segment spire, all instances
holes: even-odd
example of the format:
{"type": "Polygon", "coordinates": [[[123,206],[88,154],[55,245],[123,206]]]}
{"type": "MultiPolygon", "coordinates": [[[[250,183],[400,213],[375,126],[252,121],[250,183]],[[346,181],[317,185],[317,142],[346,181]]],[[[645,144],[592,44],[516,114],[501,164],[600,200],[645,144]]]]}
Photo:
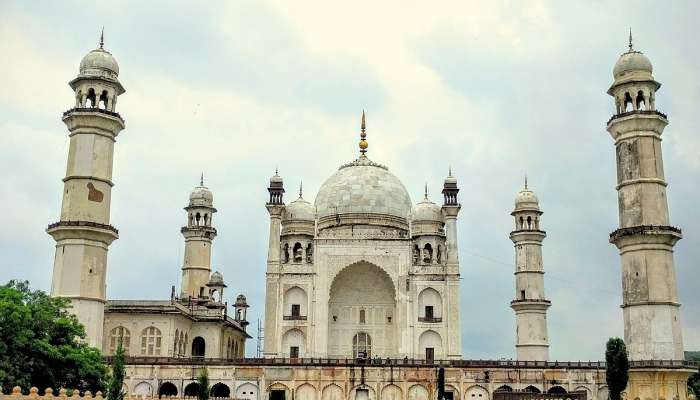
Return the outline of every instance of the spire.
{"type": "Polygon", "coordinates": [[[629,48],[629,52],[632,52],[633,50],[633,40],[631,27],[630,26],[629,33],[629,42],[628,46],[629,48]]]}
{"type": "Polygon", "coordinates": [[[303,181],[300,181],[299,190],[299,198],[302,198],[303,192],[303,181]]]}
{"type": "Polygon", "coordinates": [[[527,174],[525,174],[524,179],[524,189],[526,189],[527,191],[528,187],[527,178],[527,174]]]}
{"type": "Polygon", "coordinates": [[[365,159],[366,155],[365,154],[367,151],[368,144],[366,140],[366,127],[365,116],[365,112],[364,109],[362,113],[361,124],[361,133],[360,135],[361,139],[359,143],[360,153],[361,153],[360,157],[365,159]]]}
{"type": "Polygon", "coordinates": [[[451,164],[449,167],[448,173],[448,177],[452,177],[452,173],[451,164]]]}
{"type": "Polygon", "coordinates": [[[102,29],[100,39],[100,49],[103,49],[104,43],[104,27],[102,27],[102,29]]]}
{"type": "Polygon", "coordinates": [[[200,186],[204,186],[203,179],[203,173],[202,171],[200,178],[200,186]]]}
{"type": "Polygon", "coordinates": [[[427,182],[425,183],[424,194],[424,199],[427,200],[428,200],[428,193],[427,186],[427,182]]]}
{"type": "Polygon", "coordinates": [[[276,165],[275,170],[275,176],[279,176],[278,172],[278,168],[276,165]]]}

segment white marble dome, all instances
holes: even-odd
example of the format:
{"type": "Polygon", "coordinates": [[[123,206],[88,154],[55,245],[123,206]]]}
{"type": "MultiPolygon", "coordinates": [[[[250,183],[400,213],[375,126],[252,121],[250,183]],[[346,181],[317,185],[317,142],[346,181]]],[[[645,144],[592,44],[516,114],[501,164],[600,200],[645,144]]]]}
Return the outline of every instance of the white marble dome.
{"type": "Polygon", "coordinates": [[[299,198],[290,203],[285,207],[284,221],[308,221],[313,222],[315,219],[315,214],[314,207],[307,201],[300,196],[299,198]]]}
{"type": "Polygon", "coordinates": [[[515,201],[515,210],[530,209],[539,209],[538,199],[536,195],[526,187],[517,194],[515,201]]]}
{"type": "Polygon", "coordinates": [[[411,202],[409,194],[401,181],[384,166],[372,162],[366,158],[361,158],[343,166],[322,185],[315,200],[315,207],[319,218],[340,214],[360,214],[383,215],[396,217],[406,220],[411,210],[411,202]]]}
{"type": "Polygon", "coordinates": [[[80,64],[79,71],[81,75],[95,75],[99,76],[106,75],[116,79],[119,73],[119,67],[116,60],[111,53],[101,48],[99,48],[89,52],[86,56],[84,56],[80,64]]]}
{"type": "Polygon", "coordinates": [[[206,187],[201,185],[194,188],[191,193],[189,198],[189,202],[190,206],[200,206],[211,207],[213,204],[213,195],[211,191],[206,187]]]}
{"type": "Polygon", "coordinates": [[[443,217],[441,207],[431,201],[426,197],[424,200],[414,206],[411,213],[412,221],[420,221],[443,222],[443,217]]]}
{"type": "Polygon", "coordinates": [[[650,61],[643,53],[636,51],[630,51],[621,55],[614,67],[613,71],[613,75],[616,80],[630,73],[639,72],[651,75],[653,68],[650,61]]]}
{"type": "Polygon", "coordinates": [[[211,286],[224,286],[224,281],[223,276],[220,272],[216,271],[215,272],[211,274],[210,279],[208,285],[211,286]]]}

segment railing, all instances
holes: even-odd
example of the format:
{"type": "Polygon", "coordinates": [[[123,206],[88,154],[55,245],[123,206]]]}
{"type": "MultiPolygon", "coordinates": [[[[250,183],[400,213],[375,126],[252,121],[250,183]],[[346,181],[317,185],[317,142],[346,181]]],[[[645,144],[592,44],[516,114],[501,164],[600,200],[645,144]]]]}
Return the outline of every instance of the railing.
{"type": "Polygon", "coordinates": [[[119,113],[95,107],[94,108],[88,107],[87,108],[81,107],[76,107],[78,108],[73,108],[68,110],[63,113],[63,117],[73,112],[95,112],[104,114],[108,115],[122,119],[119,113]]]}
{"type": "Polygon", "coordinates": [[[88,221],[61,221],[48,225],[48,229],[51,229],[59,227],[70,226],[81,226],[97,228],[109,230],[117,234],[118,234],[118,230],[114,227],[110,225],[104,224],[88,221]]]}
{"type": "MultiPolygon", "coordinates": [[[[342,358],[252,358],[230,359],[222,358],[160,357],[135,356],[126,358],[126,364],[135,365],[163,365],[167,364],[176,365],[202,364],[213,365],[240,366],[285,366],[292,365],[315,366],[350,366],[361,365],[384,366],[404,366],[408,367],[423,366],[437,366],[459,368],[512,368],[589,369],[605,369],[605,361],[529,361],[507,360],[431,360],[406,358],[380,358],[364,359],[342,358]]],[[[638,360],[630,362],[630,368],[664,368],[679,369],[683,368],[698,369],[698,362],[681,360],[638,360]]],[[[105,357],[107,362],[111,362],[112,357],[105,357]]]]}
{"type": "Polygon", "coordinates": [[[301,321],[305,321],[307,320],[307,316],[293,315],[289,315],[287,316],[283,316],[283,320],[288,321],[293,321],[297,320],[301,321]]]}
{"type": "Polygon", "coordinates": [[[656,110],[635,110],[633,111],[629,111],[614,115],[608,120],[607,124],[608,124],[614,120],[619,118],[623,118],[632,115],[640,114],[645,115],[658,115],[664,118],[665,119],[667,119],[667,115],[663,113],[656,110]]]}
{"type": "Polygon", "coordinates": [[[620,228],[610,233],[610,239],[612,240],[623,236],[649,233],[661,231],[669,231],[677,233],[682,234],[681,229],[672,226],[652,225],[638,225],[640,226],[635,226],[623,228],[620,228]]]}
{"type": "Polygon", "coordinates": [[[418,321],[420,322],[431,323],[440,323],[442,322],[442,318],[440,317],[418,317],[418,321]]]}

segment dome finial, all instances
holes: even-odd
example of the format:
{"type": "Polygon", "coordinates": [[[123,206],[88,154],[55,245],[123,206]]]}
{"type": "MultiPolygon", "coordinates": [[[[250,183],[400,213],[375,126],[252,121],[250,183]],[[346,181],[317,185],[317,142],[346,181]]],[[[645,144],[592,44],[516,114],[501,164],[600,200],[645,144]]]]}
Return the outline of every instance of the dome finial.
{"type": "Polygon", "coordinates": [[[200,176],[200,186],[204,186],[203,179],[203,171],[200,176]]]}
{"type": "Polygon", "coordinates": [[[628,42],[629,51],[632,52],[633,50],[633,40],[631,27],[630,26],[629,33],[629,44],[628,42]]]}
{"type": "Polygon", "coordinates": [[[303,181],[300,181],[299,190],[299,198],[302,198],[303,190],[303,181]]]}
{"type": "Polygon", "coordinates": [[[102,29],[100,39],[100,49],[103,49],[104,43],[104,27],[102,27],[102,29]]]}
{"type": "Polygon", "coordinates": [[[278,166],[276,166],[275,169],[275,176],[279,176],[278,171],[278,166]]]}
{"type": "Polygon", "coordinates": [[[424,199],[427,200],[428,200],[428,195],[427,182],[425,183],[424,194],[424,199]]]}
{"type": "Polygon", "coordinates": [[[362,113],[361,124],[361,135],[360,133],[361,139],[359,145],[361,155],[360,156],[361,158],[365,158],[366,156],[365,154],[367,151],[368,144],[366,140],[366,127],[365,116],[365,112],[363,109],[362,113]]]}
{"type": "Polygon", "coordinates": [[[448,177],[452,177],[452,171],[451,166],[450,164],[448,171],[448,177]]]}
{"type": "Polygon", "coordinates": [[[524,179],[524,188],[527,189],[528,189],[527,176],[527,174],[525,174],[524,179]]]}

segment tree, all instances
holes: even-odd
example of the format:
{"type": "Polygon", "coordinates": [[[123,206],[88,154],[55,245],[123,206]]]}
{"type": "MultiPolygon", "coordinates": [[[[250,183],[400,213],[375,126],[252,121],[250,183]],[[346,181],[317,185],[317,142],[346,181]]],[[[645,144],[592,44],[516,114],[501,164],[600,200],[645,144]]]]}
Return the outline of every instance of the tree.
{"type": "Polygon", "coordinates": [[[94,392],[104,389],[104,381],[107,370],[99,350],[88,346],[84,341],[85,335],[84,329],[75,316],[68,312],[69,301],[61,298],[54,298],[39,290],[30,290],[28,281],[11,281],[5,285],[0,285],[0,385],[4,391],[9,391],[14,385],[26,388],[33,386],[43,389],[49,387],[56,389],[63,387],[82,391],[89,390],[94,392]]]}
{"type": "MultiPolygon", "coordinates": [[[[695,372],[688,380],[688,386],[689,392],[693,393],[696,397],[700,397],[700,372],[695,372]]],[[[697,352],[686,352],[686,359],[692,361],[700,361],[700,352],[696,351],[697,352]]]]}
{"type": "Polygon", "coordinates": [[[621,400],[621,394],[626,388],[628,381],[629,364],[626,347],[624,341],[619,338],[610,338],[607,343],[605,356],[606,360],[606,379],[609,391],[609,400],[621,400]]]}
{"type": "Polygon", "coordinates": [[[197,396],[198,400],[208,400],[210,395],[210,391],[208,375],[206,367],[203,367],[200,371],[197,381],[198,381],[198,391],[197,396]]]}
{"type": "Polygon", "coordinates": [[[107,400],[122,400],[125,394],[123,391],[123,383],[125,375],[124,360],[124,350],[122,346],[122,338],[120,338],[114,357],[113,356],[112,370],[109,382],[107,388],[107,400]]]}

